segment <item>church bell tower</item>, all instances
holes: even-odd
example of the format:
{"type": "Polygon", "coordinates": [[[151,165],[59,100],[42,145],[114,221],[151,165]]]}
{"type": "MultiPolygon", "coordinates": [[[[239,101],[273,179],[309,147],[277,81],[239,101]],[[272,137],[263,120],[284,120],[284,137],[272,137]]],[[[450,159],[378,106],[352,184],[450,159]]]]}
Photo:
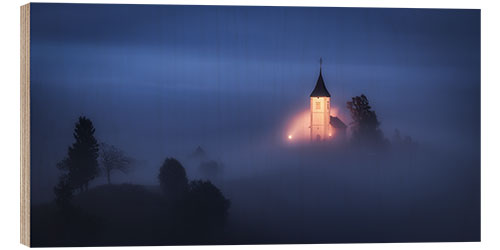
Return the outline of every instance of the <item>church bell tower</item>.
{"type": "Polygon", "coordinates": [[[332,135],[332,129],[330,125],[330,94],[326,88],[322,75],[322,59],[320,59],[320,70],[318,79],[315,87],[310,96],[310,110],[311,116],[310,131],[310,135],[311,141],[320,141],[329,139],[332,135]]]}

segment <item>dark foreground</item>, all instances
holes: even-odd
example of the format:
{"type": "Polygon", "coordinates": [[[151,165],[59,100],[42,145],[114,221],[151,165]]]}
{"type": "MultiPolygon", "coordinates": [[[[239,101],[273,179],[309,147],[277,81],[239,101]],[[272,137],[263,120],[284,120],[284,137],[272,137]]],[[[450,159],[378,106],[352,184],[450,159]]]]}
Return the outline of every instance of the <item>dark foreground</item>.
{"type": "Polygon", "coordinates": [[[75,209],[67,213],[60,213],[54,203],[32,206],[31,228],[32,246],[116,246],[139,245],[263,244],[330,243],[425,242],[447,242],[480,241],[480,172],[477,154],[466,156],[420,152],[409,154],[395,154],[388,157],[362,158],[351,157],[344,152],[337,155],[331,154],[328,164],[311,161],[311,155],[304,153],[299,157],[290,157],[289,162],[282,162],[286,169],[267,170],[265,175],[236,179],[214,181],[231,203],[227,218],[222,224],[212,218],[192,218],[198,212],[186,213],[165,202],[158,186],[146,186],[126,184],[98,186],[74,197],[75,209]],[[312,164],[306,167],[304,163],[312,164]]]}

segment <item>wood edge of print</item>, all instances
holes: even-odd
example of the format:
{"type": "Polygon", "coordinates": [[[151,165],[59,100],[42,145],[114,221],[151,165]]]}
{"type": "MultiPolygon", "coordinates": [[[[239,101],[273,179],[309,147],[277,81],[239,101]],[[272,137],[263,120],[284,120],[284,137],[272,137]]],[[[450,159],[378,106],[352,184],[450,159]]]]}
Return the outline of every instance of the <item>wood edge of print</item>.
{"type": "Polygon", "coordinates": [[[21,179],[20,188],[20,243],[30,247],[30,5],[29,3],[20,7],[20,109],[20,123],[21,127],[20,136],[21,141],[20,146],[21,179]]]}

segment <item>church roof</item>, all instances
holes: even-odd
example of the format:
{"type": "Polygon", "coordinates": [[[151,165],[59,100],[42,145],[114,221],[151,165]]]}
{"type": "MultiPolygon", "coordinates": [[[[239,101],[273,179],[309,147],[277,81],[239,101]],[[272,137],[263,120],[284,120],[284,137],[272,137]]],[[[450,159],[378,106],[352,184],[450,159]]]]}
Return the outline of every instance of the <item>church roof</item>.
{"type": "Polygon", "coordinates": [[[330,97],[330,94],[326,88],[322,75],[321,69],[320,68],[320,73],[315,87],[310,96],[311,97],[330,97]]]}
{"type": "Polygon", "coordinates": [[[344,129],[348,127],[337,117],[335,116],[330,116],[330,124],[335,128],[344,129]]]}

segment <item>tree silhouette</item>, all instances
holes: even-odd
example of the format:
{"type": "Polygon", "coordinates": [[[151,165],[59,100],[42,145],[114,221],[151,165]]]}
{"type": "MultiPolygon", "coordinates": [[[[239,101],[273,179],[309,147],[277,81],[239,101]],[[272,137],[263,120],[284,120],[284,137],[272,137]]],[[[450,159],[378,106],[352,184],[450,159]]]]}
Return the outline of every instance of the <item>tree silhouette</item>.
{"type": "Polygon", "coordinates": [[[181,163],[174,158],[167,158],[162,165],[158,176],[161,188],[168,201],[165,208],[165,213],[162,224],[169,223],[165,232],[169,235],[174,235],[181,242],[195,242],[200,243],[209,241],[221,233],[227,216],[227,212],[230,205],[230,201],[224,197],[220,190],[209,181],[205,181],[197,180],[188,182],[185,170],[181,163]]]}
{"type": "Polygon", "coordinates": [[[72,188],[81,190],[88,190],[88,183],[99,175],[98,158],[99,147],[96,138],[94,137],[95,129],[90,119],[83,116],[81,116],[75,126],[73,134],[75,141],[68,149],[68,156],[58,164],[58,168],[67,171],[67,181],[72,188]]]}
{"type": "Polygon", "coordinates": [[[160,169],[158,177],[160,184],[160,186],[167,199],[174,201],[178,200],[184,197],[188,190],[188,181],[185,170],[181,163],[174,158],[166,158],[166,159],[160,169]]]}
{"type": "Polygon", "coordinates": [[[212,237],[219,232],[224,227],[230,205],[230,201],[224,197],[220,190],[209,181],[195,180],[189,183],[189,191],[186,199],[185,199],[183,208],[185,215],[185,223],[189,229],[190,234],[190,238],[196,242],[196,240],[205,240],[212,237]]]}
{"type": "Polygon", "coordinates": [[[131,157],[126,156],[124,152],[117,148],[112,145],[109,145],[105,143],[101,143],[100,152],[100,158],[103,169],[106,175],[108,184],[111,184],[111,173],[114,171],[119,171],[124,173],[128,173],[132,165],[133,161],[131,157]]]}
{"type": "Polygon", "coordinates": [[[191,209],[195,210],[192,216],[198,217],[197,220],[203,220],[210,221],[215,220],[215,222],[223,222],[227,215],[227,211],[230,205],[230,201],[224,197],[220,190],[214,185],[209,181],[198,180],[190,181],[189,188],[188,203],[191,209]]]}
{"type": "Polygon", "coordinates": [[[365,145],[378,145],[384,142],[384,138],[381,130],[379,129],[380,123],[374,110],[372,110],[368,100],[366,96],[362,94],[361,96],[356,96],[351,99],[353,101],[347,102],[347,108],[350,110],[353,121],[352,126],[352,138],[355,143],[359,143],[365,145]]]}
{"type": "Polygon", "coordinates": [[[412,139],[412,137],[407,135],[405,136],[401,135],[400,131],[397,129],[395,129],[392,141],[394,147],[395,147],[401,150],[401,149],[406,150],[412,150],[416,149],[417,146],[418,148],[418,143],[412,139]]]}
{"type": "Polygon", "coordinates": [[[71,201],[73,197],[73,190],[69,182],[68,177],[68,176],[64,174],[60,176],[58,184],[54,187],[54,193],[56,196],[56,204],[61,210],[62,211],[67,211],[71,204],[71,201]]]}

